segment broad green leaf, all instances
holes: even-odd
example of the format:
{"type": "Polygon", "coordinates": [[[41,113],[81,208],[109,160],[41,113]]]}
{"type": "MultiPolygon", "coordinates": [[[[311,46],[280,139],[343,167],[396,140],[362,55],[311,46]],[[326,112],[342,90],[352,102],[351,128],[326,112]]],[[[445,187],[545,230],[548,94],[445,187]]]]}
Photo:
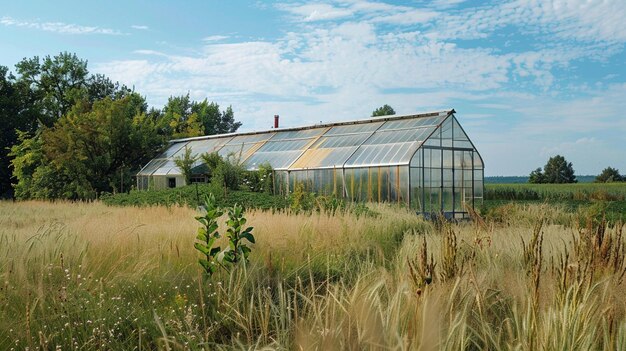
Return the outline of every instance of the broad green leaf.
{"type": "Polygon", "coordinates": [[[205,255],[207,255],[209,254],[209,250],[204,246],[199,243],[195,243],[194,246],[194,247],[205,255]]]}
{"type": "Polygon", "coordinates": [[[250,242],[254,244],[255,243],[255,239],[253,235],[252,234],[248,232],[245,232],[240,235],[240,236],[242,239],[246,239],[250,242]]]}

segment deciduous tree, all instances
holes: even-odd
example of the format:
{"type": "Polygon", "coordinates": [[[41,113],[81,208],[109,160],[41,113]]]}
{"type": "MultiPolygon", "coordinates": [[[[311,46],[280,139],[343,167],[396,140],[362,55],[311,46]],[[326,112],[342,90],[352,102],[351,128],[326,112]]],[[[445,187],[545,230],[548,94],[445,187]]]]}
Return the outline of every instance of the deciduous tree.
{"type": "Polygon", "coordinates": [[[381,116],[391,115],[395,115],[396,113],[394,109],[390,106],[386,104],[376,109],[372,112],[372,117],[381,116]]]}

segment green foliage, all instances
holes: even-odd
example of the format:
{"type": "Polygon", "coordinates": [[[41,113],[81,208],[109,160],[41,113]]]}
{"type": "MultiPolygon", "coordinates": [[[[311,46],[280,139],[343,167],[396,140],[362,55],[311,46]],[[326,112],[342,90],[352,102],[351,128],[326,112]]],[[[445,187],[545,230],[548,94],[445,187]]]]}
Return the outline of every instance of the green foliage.
{"type": "Polygon", "coordinates": [[[189,93],[188,95],[177,97],[170,97],[163,110],[163,114],[160,119],[159,126],[163,134],[174,139],[198,136],[204,135],[204,129],[198,115],[191,110],[192,104],[189,97],[189,93]]]}
{"type": "Polygon", "coordinates": [[[18,131],[22,131],[26,133],[34,133],[37,126],[37,119],[35,115],[34,110],[29,103],[30,97],[30,91],[27,86],[16,81],[15,77],[9,72],[7,67],[0,66],[0,198],[12,196],[13,192],[11,185],[12,177],[9,167],[12,158],[9,154],[12,146],[18,143],[18,131]]]}
{"type": "Polygon", "coordinates": [[[191,101],[189,94],[170,98],[163,110],[163,115],[160,121],[160,128],[162,133],[174,139],[204,135],[209,135],[229,133],[234,132],[241,126],[241,122],[234,121],[234,112],[230,106],[224,111],[220,111],[218,104],[213,102],[209,103],[206,99],[201,102],[191,101]]]}
{"type": "Polygon", "coordinates": [[[218,229],[218,219],[223,215],[223,211],[216,205],[215,197],[211,194],[205,197],[204,210],[207,212],[202,216],[198,216],[194,218],[203,225],[198,230],[194,246],[204,257],[199,259],[199,263],[203,268],[205,272],[208,276],[212,276],[216,271],[219,264],[217,257],[221,250],[220,246],[215,246],[217,240],[220,236],[218,229]]]}
{"type": "Polygon", "coordinates": [[[609,184],[589,183],[555,184],[485,184],[485,200],[530,200],[553,201],[593,201],[597,200],[610,201],[622,201],[626,200],[626,184],[620,183],[609,184]]]}
{"type": "Polygon", "coordinates": [[[265,162],[258,166],[258,170],[254,171],[244,171],[243,174],[242,184],[243,188],[250,191],[259,192],[264,192],[272,194],[274,193],[273,188],[273,169],[269,163],[265,162]]]}
{"type": "Polygon", "coordinates": [[[16,77],[7,68],[0,66],[0,197],[15,195],[22,199],[39,198],[91,199],[103,192],[128,191],[131,187],[131,176],[159,152],[169,139],[209,134],[235,132],[242,124],[235,121],[232,108],[221,111],[216,103],[190,101],[189,96],[171,97],[162,111],[153,108],[149,112],[144,98],[130,89],[100,74],[91,75],[87,68],[87,62],[70,53],[63,52],[55,56],[25,58],[16,65],[16,77]],[[27,133],[19,140],[17,130],[27,133]],[[15,191],[10,190],[13,182],[15,191]]]}
{"type": "Polygon", "coordinates": [[[307,190],[304,182],[295,182],[294,189],[289,196],[289,207],[292,212],[296,214],[303,213],[311,214],[312,213],[322,213],[329,216],[333,216],[339,213],[350,213],[359,216],[377,217],[379,215],[376,211],[372,210],[366,205],[360,202],[347,202],[345,199],[332,195],[325,196],[316,194],[307,190]]]}
{"type": "Polygon", "coordinates": [[[247,221],[244,215],[243,207],[237,204],[227,210],[229,218],[226,222],[228,226],[226,237],[227,236],[229,240],[229,249],[224,252],[224,260],[232,264],[235,264],[241,261],[246,262],[251,251],[250,247],[246,245],[245,240],[253,244],[255,243],[255,239],[252,233],[253,227],[246,227],[243,229],[247,221]]]}
{"type": "Polygon", "coordinates": [[[34,103],[39,111],[38,119],[42,126],[51,127],[62,116],[70,110],[75,103],[85,98],[87,94],[88,78],[87,61],[79,59],[75,54],[63,52],[53,57],[47,56],[42,60],[37,56],[30,59],[25,58],[16,65],[19,80],[28,85],[33,93],[34,103]]]}
{"type": "Polygon", "coordinates": [[[536,169],[530,173],[528,181],[529,183],[536,184],[546,183],[544,175],[541,168],[536,169]]]}
{"type": "Polygon", "coordinates": [[[193,102],[191,105],[191,111],[197,115],[203,127],[204,135],[209,135],[229,133],[235,133],[242,124],[241,122],[236,122],[234,118],[234,113],[230,105],[225,111],[220,111],[220,108],[218,104],[214,102],[209,103],[206,99],[201,102],[193,102]]]}
{"type": "MultiPolygon", "coordinates": [[[[571,215],[578,215],[594,208],[601,208],[603,211],[593,210],[597,213],[601,212],[605,214],[607,221],[613,223],[619,221],[626,221],[626,184],[622,182],[616,183],[588,183],[554,184],[485,184],[485,200],[481,206],[481,213],[490,217],[494,217],[500,222],[512,216],[509,210],[517,211],[521,207],[534,203],[547,203],[550,209],[560,208],[571,215]]],[[[563,218],[558,223],[563,223],[563,218]]]]}
{"type": "Polygon", "coordinates": [[[372,112],[372,117],[383,116],[391,115],[395,115],[396,113],[394,109],[390,106],[386,104],[376,109],[372,112]]]}
{"type": "Polygon", "coordinates": [[[237,204],[227,209],[228,215],[226,235],[229,243],[228,248],[222,251],[220,247],[216,246],[216,242],[220,237],[218,230],[218,220],[225,212],[218,207],[214,196],[211,194],[205,197],[205,201],[204,208],[206,212],[203,216],[197,216],[196,220],[202,224],[198,231],[194,246],[204,257],[198,260],[204,271],[208,276],[212,276],[217,270],[218,266],[225,267],[225,264],[233,265],[242,262],[248,262],[248,258],[251,251],[250,247],[244,241],[254,244],[255,239],[252,233],[253,227],[244,227],[247,221],[244,215],[244,211],[242,206],[237,204]]]}
{"type": "Polygon", "coordinates": [[[192,155],[192,148],[185,146],[185,150],[183,155],[175,158],[174,161],[175,165],[180,169],[182,174],[185,179],[185,184],[187,185],[191,184],[192,171],[193,165],[197,161],[197,156],[192,155]]]}
{"type": "Polygon", "coordinates": [[[225,193],[228,190],[239,190],[244,178],[244,174],[247,172],[244,166],[239,162],[239,158],[232,154],[225,158],[224,158],[215,152],[208,154],[204,154],[200,156],[202,160],[208,169],[210,181],[215,187],[220,187],[225,193]]]}
{"type": "Polygon", "coordinates": [[[569,183],[575,183],[577,182],[573,167],[571,162],[567,162],[563,156],[557,155],[550,158],[544,167],[542,172],[540,167],[530,173],[529,179],[529,183],[533,183],[537,184],[542,183],[558,184],[569,183]]]}
{"type": "Polygon", "coordinates": [[[221,187],[216,187],[211,184],[194,184],[192,185],[169,189],[145,191],[132,190],[128,193],[106,194],[100,198],[105,204],[115,206],[146,206],[163,205],[167,206],[182,205],[187,205],[195,208],[203,204],[202,202],[206,195],[213,194],[218,205],[223,208],[233,206],[236,202],[248,209],[275,210],[285,209],[289,207],[289,201],[282,196],[246,191],[229,191],[226,195],[221,187]]]}
{"type": "Polygon", "coordinates": [[[544,167],[544,175],[546,183],[554,183],[558,184],[565,183],[577,183],[576,178],[574,174],[574,170],[571,162],[567,162],[563,156],[557,155],[549,159],[547,163],[544,167]]]}
{"type": "Polygon", "coordinates": [[[293,191],[289,194],[290,202],[290,207],[292,211],[296,213],[305,212],[309,212],[313,210],[315,205],[315,194],[311,192],[306,191],[304,183],[300,182],[295,182],[293,191]]]}
{"type": "Polygon", "coordinates": [[[617,182],[621,182],[626,181],[626,177],[620,175],[619,170],[611,167],[606,167],[601,173],[601,174],[596,177],[595,182],[604,183],[617,182]]]}

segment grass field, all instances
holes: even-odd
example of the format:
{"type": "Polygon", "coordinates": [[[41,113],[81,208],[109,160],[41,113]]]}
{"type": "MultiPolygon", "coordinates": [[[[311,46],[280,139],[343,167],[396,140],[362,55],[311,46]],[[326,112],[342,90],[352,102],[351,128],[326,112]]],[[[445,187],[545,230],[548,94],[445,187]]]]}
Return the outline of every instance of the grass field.
{"type": "Polygon", "coordinates": [[[383,206],[374,209],[379,216],[356,216],[347,212],[334,215],[252,211],[246,215],[256,238],[249,264],[208,278],[202,276],[193,244],[197,224],[194,210],[186,207],[110,207],[100,203],[0,202],[0,349],[126,350],[245,349],[404,349],[614,350],[626,348],[626,302],[623,298],[626,248],[622,236],[623,225],[603,226],[594,212],[574,212],[545,203],[508,204],[500,210],[506,221],[489,220],[456,224],[427,223],[406,210],[383,206]],[[596,222],[586,219],[593,214],[596,222]]]}
{"type": "Polygon", "coordinates": [[[488,213],[494,208],[498,209],[505,205],[513,203],[520,204],[548,204],[552,207],[559,208],[565,212],[582,213],[592,210],[605,213],[608,220],[612,222],[619,221],[626,222],[626,183],[589,183],[567,184],[527,184],[485,184],[485,201],[482,211],[488,213]]]}

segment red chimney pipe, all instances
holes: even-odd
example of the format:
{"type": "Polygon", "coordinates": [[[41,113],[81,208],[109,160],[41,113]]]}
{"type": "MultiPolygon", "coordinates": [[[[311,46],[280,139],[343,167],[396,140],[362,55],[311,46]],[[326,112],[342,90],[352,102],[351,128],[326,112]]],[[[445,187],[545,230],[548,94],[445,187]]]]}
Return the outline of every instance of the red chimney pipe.
{"type": "Polygon", "coordinates": [[[279,128],[279,115],[274,115],[274,128],[279,128]]]}

